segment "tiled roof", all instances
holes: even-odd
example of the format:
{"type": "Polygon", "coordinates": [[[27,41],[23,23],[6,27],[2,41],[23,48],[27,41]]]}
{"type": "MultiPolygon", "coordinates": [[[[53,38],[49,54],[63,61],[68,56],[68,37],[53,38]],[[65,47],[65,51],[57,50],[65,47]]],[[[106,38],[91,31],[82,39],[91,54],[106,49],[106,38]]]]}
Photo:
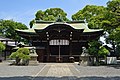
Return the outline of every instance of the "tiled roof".
{"type": "Polygon", "coordinates": [[[0,36],[0,41],[5,41],[6,40],[7,41],[11,41],[12,39],[7,38],[0,36]]]}
{"type": "Polygon", "coordinates": [[[0,41],[4,42],[3,43],[8,45],[9,46],[17,46],[14,40],[0,36],[0,41]],[[7,43],[5,42],[8,41],[7,43]]]}
{"type": "Polygon", "coordinates": [[[25,30],[17,30],[17,31],[29,33],[35,33],[35,30],[33,29],[37,29],[42,30],[51,25],[58,24],[64,24],[69,25],[73,28],[77,30],[80,29],[84,29],[83,33],[84,31],[85,33],[88,32],[95,32],[103,30],[101,29],[89,29],[86,23],[72,23],[74,22],[70,23],[63,23],[65,22],[59,23],[61,22],[57,22],[55,23],[35,23],[31,29],[25,30]]]}

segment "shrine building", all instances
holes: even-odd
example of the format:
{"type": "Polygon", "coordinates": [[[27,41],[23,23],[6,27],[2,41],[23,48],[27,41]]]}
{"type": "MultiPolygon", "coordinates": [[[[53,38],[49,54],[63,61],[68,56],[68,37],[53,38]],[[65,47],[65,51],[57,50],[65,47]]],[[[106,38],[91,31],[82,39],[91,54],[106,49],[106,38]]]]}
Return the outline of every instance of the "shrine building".
{"type": "Polygon", "coordinates": [[[38,58],[37,58],[39,62],[70,62],[70,59],[73,58],[74,58],[75,61],[79,61],[79,57],[82,52],[82,47],[88,47],[88,43],[91,39],[92,40],[99,38],[103,33],[103,30],[101,29],[89,29],[87,25],[88,24],[84,22],[86,21],[64,21],[60,18],[59,18],[55,21],[44,21],[36,20],[34,24],[33,23],[33,27],[27,30],[16,30],[17,33],[22,37],[26,39],[30,42],[31,46],[32,46],[36,47],[36,51],[38,55],[38,58]]]}

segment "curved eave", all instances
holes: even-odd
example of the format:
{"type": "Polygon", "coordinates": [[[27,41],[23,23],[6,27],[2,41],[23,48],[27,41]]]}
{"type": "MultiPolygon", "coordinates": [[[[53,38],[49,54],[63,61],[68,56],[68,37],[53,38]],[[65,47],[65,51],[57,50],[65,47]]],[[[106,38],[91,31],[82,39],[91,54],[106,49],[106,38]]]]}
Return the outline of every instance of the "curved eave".
{"type": "Polygon", "coordinates": [[[86,37],[86,40],[90,41],[88,40],[93,40],[98,38],[102,35],[103,35],[104,30],[100,29],[94,29],[96,30],[92,29],[88,31],[84,31],[83,33],[84,34],[80,36],[82,37],[86,37]]]}
{"type": "Polygon", "coordinates": [[[89,39],[94,39],[101,36],[102,35],[103,35],[104,30],[100,29],[96,29],[96,30],[91,29],[91,31],[89,31],[83,32],[83,36],[89,36],[87,37],[89,41],[89,39]]]}
{"type": "Polygon", "coordinates": [[[82,29],[89,29],[87,25],[84,23],[69,23],[70,26],[77,30],[82,29]]]}
{"type": "Polygon", "coordinates": [[[53,23],[35,23],[32,28],[33,29],[44,29],[50,25],[51,24],[53,23]]]}
{"type": "Polygon", "coordinates": [[[74,23],[73,24],[63,23],[70,26],[75,30],[82,30],[86,28],[83,26],[81,26],[81,23],[76,23],[78,24],[74,23]]]}
{"type": "Polygon", "coordinates": [[[24,38],[29,40],[30,39],[34,38],[34,37],[38,36],[34,30],[30,29],[26,30],[16,30],[16,31],[18,34],[19,35],[24,38]]]}
{"type": "Polygon", "coordinates": [[[43,31],[43,29],[34,29],[36,33],[42,33],[43,31]]]}
{"type": "Polygon", "coordinates": [[[41,29],[41,30],[45,29],[49,26],[53,25],[60,24],[68,25],[77,30],[82,29],[83,29],[87,28],[85,24],[86,23],[69,23],[71,24],[64,22],[56,22],[52,23],[36,23],[34,24],[32,29],[41,29]]]}
{"type": "Polygon", "coordinates": [[[91,33],[102,32],[105,30],[101,29],[84,29],[83,33],[91,33]]]}
{"type": "Polygon", "coordinates": [[[18,29],[15,31],[19,34],[29,34],[31,35],[34,34],[32,35],[36,34],[35,30],[34,29],[22,30],[18,30],[18,29]]]}

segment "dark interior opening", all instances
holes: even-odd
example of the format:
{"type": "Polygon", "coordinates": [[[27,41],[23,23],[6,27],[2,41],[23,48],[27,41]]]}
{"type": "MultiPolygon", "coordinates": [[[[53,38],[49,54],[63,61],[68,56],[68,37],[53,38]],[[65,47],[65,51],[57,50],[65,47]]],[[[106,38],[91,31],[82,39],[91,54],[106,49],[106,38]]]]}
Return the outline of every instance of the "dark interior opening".
{"type": "Polygon", "coordinates": [[[57,45],[51,45],[50,48],[50,54],[53,55],[59,55],[59,46],[60,48],[60,55],[69,55],[69,45],[59,45],[61,46],[57,45]]]}

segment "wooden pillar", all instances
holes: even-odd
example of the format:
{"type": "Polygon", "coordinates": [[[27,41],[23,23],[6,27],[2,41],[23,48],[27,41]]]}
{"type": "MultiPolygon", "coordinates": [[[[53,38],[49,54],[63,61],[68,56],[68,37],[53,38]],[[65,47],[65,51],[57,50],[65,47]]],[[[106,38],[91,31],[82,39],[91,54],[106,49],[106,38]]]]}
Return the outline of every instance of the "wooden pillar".
{"type": "Polygon", "coordinates": [[[46,48],[47,52],[47,62],[51,61],[50,60],[50,55],[49,42],[49,34],[50,33],[46,32],[47,40],[47,48],[46,46],[47,50],[46,48]]]}
{"type": "Polygon", "coordinates": [[[4,60],[6,60],[7,49],[8,41],[6,41],[6,48],[4,52],[4,60]]]}
{"type": "Polygon", "coordinates": [[[29,38],[29,46],[32,46],[32,39],[30,35],[29,38]]]}
{"type": "Polygon", "coordinates": [[[59,32],[59,57],[58,55],[59,59],[58,61],[61,62],[61,50],[60,46],[61,48],[60,41],[60,31],[61,33],[60,28],[58,32],[59,32]]]}
{"type": "Polygon", "coordinates": [[[72,56],[72,33],[71,31],[70,36],[69,44],[70,48],[70,56],[72,56]]]}
{"type": "Polygon", "coordinates": [[[16,46],[18,42],[16,41],[18,40],[15,40],[15,44],[16,46]]]}
{"type": "Polygon", "coordinates": [[[70,43],[69,47],[70,45],[70,56],[72,56],[72,42],[71,39],[69,45],[70,43]]]}

